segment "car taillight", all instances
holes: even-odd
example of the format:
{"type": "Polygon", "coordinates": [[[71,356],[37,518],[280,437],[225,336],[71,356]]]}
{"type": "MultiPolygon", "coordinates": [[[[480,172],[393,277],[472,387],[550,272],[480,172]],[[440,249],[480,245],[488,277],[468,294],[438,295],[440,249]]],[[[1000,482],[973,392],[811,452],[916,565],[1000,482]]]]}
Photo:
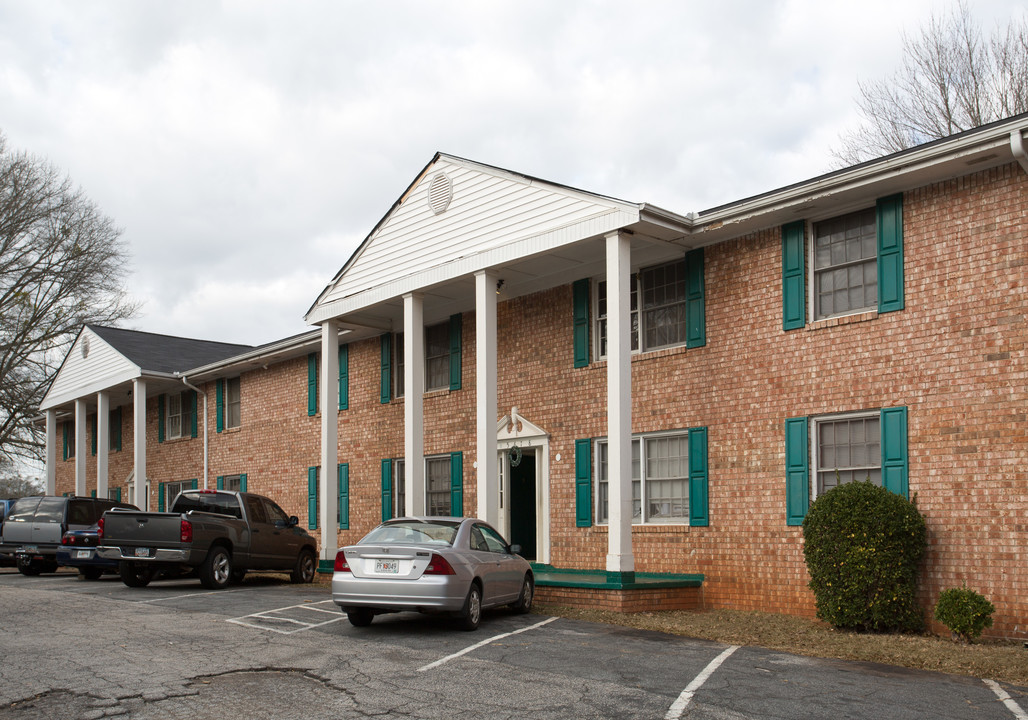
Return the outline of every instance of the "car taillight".
{"type": "Polygon", "coordinates": [[[426,575],[455,575],[456,573],[448,561],[439,554],[433,553],[423,574],[426,575]]]}
{"type": "Polygon", "coordinates": [[[64,535],[61,540],[61,545],[66,545],[73,544],[74,540],[68,536],[64,535]]]}
{"type": "Polygon", "coordinates": [[[103,516],[98,521],[98,540],[102,539],[104,534],[104,526],[105,522],[103,516]]]}
{"type": "Polygon", "coordinates": [[[180,527],[180,541],[183,543],[192,543],[193,535],[192,523],[186,520],[181,520],[180,527]]]}
{"type": "Polygon", "coordinates": [[[348,562],[343,551],[339,550],[335,558],[334,567],[334,572],[352,572],[348,562]]]}

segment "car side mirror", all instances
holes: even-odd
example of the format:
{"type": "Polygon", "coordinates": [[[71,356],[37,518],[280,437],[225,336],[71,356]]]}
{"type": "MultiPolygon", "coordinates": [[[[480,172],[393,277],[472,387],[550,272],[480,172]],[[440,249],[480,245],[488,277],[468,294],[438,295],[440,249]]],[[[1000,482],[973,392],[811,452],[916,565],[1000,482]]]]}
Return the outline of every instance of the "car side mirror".
{"type": "Polygon", "coordinates": [[[294,515],[289,517],[287,527],[296,527],[299,523],[298,516],[294,515]]]}
{"type": "Polygon", "coordinates": [[[510,554],[521,554],[522,547],[518,544],[513,544],[509,546],[509,550],[510,554]]]}

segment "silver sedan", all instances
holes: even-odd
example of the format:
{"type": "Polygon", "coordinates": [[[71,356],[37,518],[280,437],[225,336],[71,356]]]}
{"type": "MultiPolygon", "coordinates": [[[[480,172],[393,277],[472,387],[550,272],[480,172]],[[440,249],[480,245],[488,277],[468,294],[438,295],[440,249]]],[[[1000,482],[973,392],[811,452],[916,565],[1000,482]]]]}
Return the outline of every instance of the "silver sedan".
{"type": "Polygon", "coordinates": [[[332,600],[346,613],[351,624],[358,627],[368,626],[376,614],[404,611],[457,613],[463,628],[470,630],[478,628],[483,608],[510,605],[518,612],[529,612],[533,600],[534,580],[530,564],[517,554],[519,547],[509,545],[497,531],[485,522],[474,518],[419,517],[395,519],[382,523],[356,544],[340,549],[336,555],[332,585],[332,600]]]}

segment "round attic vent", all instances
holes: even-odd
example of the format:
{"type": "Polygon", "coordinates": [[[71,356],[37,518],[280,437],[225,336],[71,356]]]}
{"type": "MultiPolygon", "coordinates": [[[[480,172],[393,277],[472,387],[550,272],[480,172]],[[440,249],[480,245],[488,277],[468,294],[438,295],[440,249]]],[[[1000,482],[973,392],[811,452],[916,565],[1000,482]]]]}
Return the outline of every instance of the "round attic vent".
{"type": "Polygon", "coordinates": [[[429,206],[436,215],[443,213],[448,207],[451,201],[453,193],[452,186],[452,182],[446,174],[440,172],[433,177],[428,188],[428,193],[427,197],[429,206]]]}

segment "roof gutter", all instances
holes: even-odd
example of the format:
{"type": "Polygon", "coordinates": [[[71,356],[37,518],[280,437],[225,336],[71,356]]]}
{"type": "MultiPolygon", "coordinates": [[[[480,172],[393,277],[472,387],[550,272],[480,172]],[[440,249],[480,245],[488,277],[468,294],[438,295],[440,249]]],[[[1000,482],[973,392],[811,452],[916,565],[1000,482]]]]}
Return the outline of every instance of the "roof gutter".
{"type": "Polygon", "coordinates": [[[1010,145],[1011,151],[1014,157],[1027,174],[1028,172],[1028,153],[1026,153],[1023,142],[1022,133],[1021,129],[1016,129],[1010,132],[1010,145]]]}

